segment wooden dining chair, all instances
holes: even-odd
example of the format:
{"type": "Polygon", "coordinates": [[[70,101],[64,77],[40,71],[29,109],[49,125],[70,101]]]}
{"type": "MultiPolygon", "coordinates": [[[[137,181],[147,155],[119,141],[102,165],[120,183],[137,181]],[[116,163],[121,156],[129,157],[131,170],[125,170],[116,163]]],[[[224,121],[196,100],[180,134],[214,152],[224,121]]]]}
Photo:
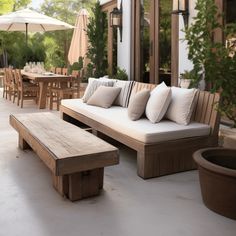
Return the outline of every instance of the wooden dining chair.
{"type": "Polygon", "coordinates": [[[21,72],[18,68],[17,70],[16,68],[15,73],[16,80],[18,84],[18,97],[17,104],[18,106],[20,101],[21,102],[20,107],[23,108],[23,104],[24,100],[35,100],[36,104],[37,103],[39,91],[39,86],[36,84],[35,84],[28,82],[24,82],[22,77],[21,72]]]}
{"type": "Polygon", "coordinates": [[[9,86],[7,76],[8,76],[7,73],[7,68],[4,68],[3,71],[4,71],[3,84],[3,98],[7,98],[6,99],[8,98],[9,90],[9,86]]]}
{"type": "Polygon", "coordinates": [[[4,71],[4,93],[3,93],[5,97],[11,101],[13,95],[13,102],[15,102],[15,99],[17,95],[17,86],[15,82],[15,80],[12,69],[10,68],[5,68],[4,71]]]}
{"type": "Polygon", "coordinates": [[[55,69],[55,73],[61,75],[62,75],[62,68],[58,67],[55,69]]]}
{"type": "Polygon", "coordinates": [[[62,75],[68,75],[68,69],[66,68],[62,68],[62,75]]]}
{"type": "Polygon", "coordinates": [[[78,98],[80,95],[80,81],[79,72],[77,71],[72,71],[72,73],[68,82],[66,86],[53,87],[50,89],[49,108],[51,111],[53,108],[53,103],[55,102],[57,106],[57,110],[59,110],[60,103],[62,99],[67,98],[78,98]]]}
{"type": "Polygon", "coordinates": [[[56,71],[56,68],[55,67],[51,67],[49,71],[53,73],[57,72],[56,71]]]}
{"type": "Polygon", "coordinates": [[[14,103],[16,98],[18,94],[18,85],[15,78],[15,74],[13,69],[9,68],[8,71],[9,78],[10,82],[10,96],[13,96],[13,103],[14,103]]]}

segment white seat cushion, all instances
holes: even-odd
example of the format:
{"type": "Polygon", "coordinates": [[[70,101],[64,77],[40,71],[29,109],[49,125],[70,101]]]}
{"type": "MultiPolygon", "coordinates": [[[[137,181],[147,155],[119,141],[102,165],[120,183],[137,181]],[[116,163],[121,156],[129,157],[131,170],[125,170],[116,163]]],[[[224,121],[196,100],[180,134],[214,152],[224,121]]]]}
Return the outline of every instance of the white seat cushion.
{"type": "Polygon", "coordinates": [[[162,120],[161,122],[153,124],[147,118],[143,118],[137,121],[132,121],[128,118],[128,114],[127,109],[122,107],[114,106],[108,109],[88,105],[83,103],[81,99],[68,99],[66,100],[62,100],[61,104],[66,107],[86,116],[123,134],[131,137],[139,141],[146,143],[156,143],[166,141],[192,137],[202,136],[206,136],[210,134],[210,126],[203,124],[194,122],[187,125],[181,125],[169,120],[162,120]]]}

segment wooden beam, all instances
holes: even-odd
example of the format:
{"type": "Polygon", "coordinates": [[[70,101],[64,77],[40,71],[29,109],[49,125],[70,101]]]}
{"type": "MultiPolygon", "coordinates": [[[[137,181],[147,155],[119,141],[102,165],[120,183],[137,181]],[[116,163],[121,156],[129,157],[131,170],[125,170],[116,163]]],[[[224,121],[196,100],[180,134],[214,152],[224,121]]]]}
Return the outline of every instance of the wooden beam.
{"type": "Polygon", "coordinates": [[[174,86],[178,86],[179,65],[179,15],[173,14],[172,13],[171,28],[171,85],[174,86]]]}

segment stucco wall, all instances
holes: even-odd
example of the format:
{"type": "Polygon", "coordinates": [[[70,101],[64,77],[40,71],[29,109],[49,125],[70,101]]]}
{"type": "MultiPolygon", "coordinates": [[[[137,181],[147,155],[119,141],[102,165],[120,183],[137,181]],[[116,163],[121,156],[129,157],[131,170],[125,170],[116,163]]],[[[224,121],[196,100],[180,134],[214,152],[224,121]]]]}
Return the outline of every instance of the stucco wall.
{"type": "MultiPolygon", "coordinates": [[[[121,69],[125,69],[129,77],[130,77],[131,69],[131,62],[130,64],[131,58],[131,0],[123,0],[123,21],[122,38],[122,42],[120,42],[120,34],[118,30],[118,46],[117,61],[118,65],[121,69]]],[[[102,5],[106,3],[112,1],[110,0],[100,0],[100,4],[102,5]]],[[[119,8],[121,0],[118,0],[118,8],[119,8]]]]}
{"type": "MultiPolygon", "coordinates": [[[[130,78],[131,68],[131,22],[131,0],[123,0],[123,35],[122,42],[120,42],[120,36],[118,36],[118,66],[123,69],[125,69],[127,73],[129,76],[130,78]]],[[[120,6],[120,4],[121,0],[118,0],[118,6],[120,6]]]]}
{"type": "MultiPolygon", "coordinates": [[[[181,15],[179,18],[179,23],[180,27],[179,36],[180,41],[179,42],[179,73],[183,73],[185,69],[186,70],[190,70],[192,69],[192,65],[191,61],[188,60],[188,52],[187,45],[186,41],[183,41],[185,34],[183,31],[184,27],[183,17],[181,15]]],[[[189,1],[189,9],[190,13],[189,20],[189,25],[191,24],[193,20],[192,19],[196,14],[196,12],[194,8],[195,6],[196,0],[191,0],[193,1],[189,1]]]]}

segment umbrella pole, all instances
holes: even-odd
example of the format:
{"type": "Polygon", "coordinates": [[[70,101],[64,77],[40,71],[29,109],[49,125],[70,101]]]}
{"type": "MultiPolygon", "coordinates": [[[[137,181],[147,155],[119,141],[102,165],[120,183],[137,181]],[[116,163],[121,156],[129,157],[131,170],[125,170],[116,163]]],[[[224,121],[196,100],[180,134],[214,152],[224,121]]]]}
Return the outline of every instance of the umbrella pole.
{"type": "Polygon", "coordinates": [[[26,27],[26,44],[28,47],[28,23],[25,23],[26,27]]]}

